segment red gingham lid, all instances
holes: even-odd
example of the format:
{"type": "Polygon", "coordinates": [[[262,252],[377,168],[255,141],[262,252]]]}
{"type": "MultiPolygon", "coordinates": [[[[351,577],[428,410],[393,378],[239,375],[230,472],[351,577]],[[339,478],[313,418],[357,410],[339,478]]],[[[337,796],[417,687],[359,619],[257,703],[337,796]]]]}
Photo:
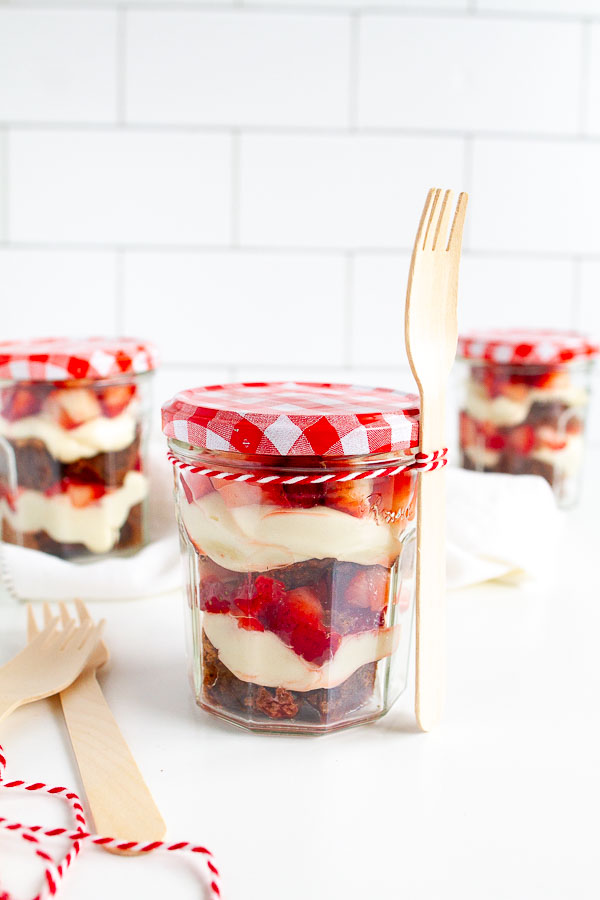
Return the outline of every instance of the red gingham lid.
{"type": "Polygon", "coordinates": [[[590,358],[598,354],[600,346],[585,336],[573,331],[536,330],[532,329],[494,329],[467,333],[458,338],[458,355],[468,360],[517,365],[556,365],[577,359],[590,358]]]}
{"type": "Polygon", "coordinates": [[[381,453],[417,447],[419,442],[419,400],[416,395],[401,393],[391,389],[320,383],[289,382],[245,383],[200,387],[179,392],[162,407],[163,434],[197,447],[248,454],[289,456],[348,456],[381,453]]]}
{"type": "Polygon", "coordinates": [[[151,344],[132,338],[106,338],[102,337],[82,338],[57,337],[0,342],[0,378],[21,381],[62,381],[84,379],[96,380],[110,378],[126,374],[140,374],[156,368],[155,351],[151,344]]]}

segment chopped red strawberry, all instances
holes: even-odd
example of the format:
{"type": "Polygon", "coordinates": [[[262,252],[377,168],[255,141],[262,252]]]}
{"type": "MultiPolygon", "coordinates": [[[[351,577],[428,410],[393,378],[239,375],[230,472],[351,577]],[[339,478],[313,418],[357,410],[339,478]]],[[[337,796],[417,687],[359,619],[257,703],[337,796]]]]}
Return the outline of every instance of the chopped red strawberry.
{"type": "Polygon", "coordinates": [[[136,384],[124,384],[122,385],[111,385],[98,392],[98,398],[105,416],[111,418],[116,416],[123,412],[130,403],[136,392],[136,384]]]}
{"type": "Polygon", "coordinates": [[[566,380],[568,383],[569,378],[568,374],[562,370],[549,370],[541,374],[537,375],[532,379],[535,386],[541,389],[548,389],[548,390],[562,386],[566,380]]]}
{"type": "Polygon", "coordinates": [[[238,481],[228,481],[214,477],[211,480],[213,488],[218,491],[227,506],[233,508],[250,505],[261,504],[263,496],[260,485],[238,481]]]}
{"type": "Polygon", "coordinates": [[[358,572],[351,580],[346,590],[346,601],[350,606],[368,608],[375,612],[383,609],[388,604],[389,582],[389,571],[381,566],[367,568],[358,572]]]}
{"type": "Polygon", "coordinates": [[[326,505],[357,517],[367,517],[371,511],[370,495],[373,491],[373,481],[369,478],[342,482],[336,482],[328,483],[326,489],[326,505]]]}
{"type": "Polygon", "coordinates": [[[536,434],[534,428],[529,425],[521,425],[508,432],[507,437],[507,441],[510,447],[517,453],[524,455],[530,454],[536,445],[536,434]]]}
{"type": "Polygon", "coordinates": [[[227,613],[230,609],[230,603],[218,595],[221,585],[214,586],[204,585],[200,595],[204,595],[205,599],[201,599],[201,608],[210,613],[227,613]]]}
{"type": "Polygon", "coordinates": [[[198,500],[214,490],[209,477],[192,472],[188,469],[180,470],[180,481],[188,503],[198,500]]]}
{"type": "Polygon", "coordinates": [[[74,388],[70,389],[58,389],[51,392],[44,405],[45,412],[49,414],[62,428],[71,429],[100,416],[101,409],[94,392],[86,388],[74,388]]]}
{"type": "Polygon", "coordinates": [[[461,411],[459,419],[459,434],[461,446],[472,446],[477,443],[478,435],[477,427],[475,422],[465,411],[461,411]]]}
{"type": "Polygon", "coordinates": [[[265,629],[261,622],[257,618],[252,616],[242,617],[236,618],[237,626],[245,630],[254,631],[264,632],[265,629]]]}
{"type": "Polygon", "coordinates": [[[323,610],[316,594],[311,588],[304,587],[289,591],[275,599],[277,601],[267,604],[263,610],[261,618],[269,629],[281,636],[289,636],[300,623],[308,627],[319,629],[322,623],[323,610]]]}
{"type": "Polygon", "coordinates": [[[549,426],[540,426],[537,431],[537,437],[541,444],[553,450],[563,450],[567,445],[567,436],[564,431],[559,431],[549,426]]]}
{"type": "Polygon", "coordinates": [[[72,505],[77,508],[82,508],[95,502],[106,493],[105,485],[99,483],[81,484],[72,482],[66,484],[66,492],[72,505]]]}
{"type": "Polygon", "coordinates": [[[14,421],[29,416],[37,414],[40,410],[45,395],[37,389],[28,388],[17,384],[15,387],[7,388],[2,392],[2,416],[9,421],[14,421]]]}
{"type": "Polygon", "coordinates": [[[294,508],[310,508],[320,504],[325,493],[325,488],[323,484],[300,483],[293,485],[285,485],[284,489],[286,497],[290,506],[294,508]]]}
{"type": "Polygon", "coordinates": [[[290,645],[294,651],[308,661],[320,664],[327,658],[330,645],[330,637],[323,626],[316,628],[304,623],[299,623],[294,628],[290,636],[290,645]]]}

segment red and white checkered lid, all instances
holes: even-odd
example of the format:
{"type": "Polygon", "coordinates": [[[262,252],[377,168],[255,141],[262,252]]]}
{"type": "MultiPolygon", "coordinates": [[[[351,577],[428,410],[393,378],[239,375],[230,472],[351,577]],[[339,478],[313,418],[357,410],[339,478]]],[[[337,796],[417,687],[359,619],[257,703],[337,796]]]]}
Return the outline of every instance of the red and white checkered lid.
{"type": "Polygon", "coordinates": [[[196,447],[247,454],[289,456],[349,456],[381,453],[419,447],[419,400],[416,395],[401,393],[391,389],[320,383],[288,382],[244,383],[200,387],[179,392],[162,407],[163,434],[196,447]]]}
{"type": "Polygon", "coordinates": [[[0,378],[18,381],[43,381],[96,380],[143,373],[156,368],[156,353],[151,344],[131,338],[114,338],[96,337],[80,339],[76,338],[59,337],[0,342],[0,378]]]}
{"type": "Polygon", "coordinates": [[[458,342],[458,355],[467,360],[480,361],[501,364],[524,365],[557,365],[579,359],[591,358],[597,355],[600,350],[599,344],[574,331],[559,331],[524,329],[520,330],[499,329],[473,332],[460,336],[458,342]]]}

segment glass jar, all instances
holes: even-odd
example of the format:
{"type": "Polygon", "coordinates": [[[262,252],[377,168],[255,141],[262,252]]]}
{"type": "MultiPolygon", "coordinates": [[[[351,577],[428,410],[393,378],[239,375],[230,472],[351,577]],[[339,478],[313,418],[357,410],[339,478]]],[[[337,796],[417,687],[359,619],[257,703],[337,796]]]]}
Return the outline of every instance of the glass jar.
{"type": "Polygon", "coordinates": [[[525,331],[513,332],[491,331],[462,336],[459,340],[459,353],[467,367],[459,418],[460,464],[465,468],[479,471],[540,475],[548,481],[560,506],[566,508],[575,504],[579,495],[582,470],[586,418],[589,402],[593,358],[599,347],[575,333],[525,331]]]}
{"type": "Polygon", "coordinates": [[[3,541],[70,559],[91,559],[113,553],[130,554],[140,549],[146,541],[146,502],[149,488],[145,468],[147,437],[151,398],[151,371],[155,364],[151,348],[131,339],[92,338],[85,341],[62,338],[0,344],[0,505],[3,541]]]}
{"type": "Polygon", "coordinates": [[[207,711],[251,730],[299,733],[320,733],[373,720],[385,713],[406,686],[414,600],[416,472],[410,468],[418,442],[418,398],[381,389],[361,389],[340,385],[275,384],[199,388],[178,394],[163,407],[163,429],[168,438],[186,584],[188,633],[193,687],[197,703],[207,711]]]}

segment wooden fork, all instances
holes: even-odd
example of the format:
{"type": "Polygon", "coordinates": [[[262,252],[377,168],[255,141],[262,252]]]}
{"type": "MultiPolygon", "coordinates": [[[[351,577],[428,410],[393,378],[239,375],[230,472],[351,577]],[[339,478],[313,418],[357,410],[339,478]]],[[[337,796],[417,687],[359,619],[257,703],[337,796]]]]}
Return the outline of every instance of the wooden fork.
{"type": "Polygon", "coordinates": [[[49,617],[43,630],[19,653],[0,669],[0,720],[21,705],[50,696],[66,688],[79,675],[98,642],[103,624],[95,625],[91,622],[84,622],[79,626],[70,621],[64,630],[59,629],[59,619],[49,617]]]}
{"type": "MultiPolygon", "coordinates": [[[[405,340],[410,365],[420,392],[420,451],[429,453],[445,447],[445,410],[448,377],[456,354],[457,338],[457,287],[463,228],[468,198],[466,193],[460,193],[449,236],[448,228],[453,200],[452,190],[431,189],[428,194],[415,241],[409,274],[405,313],[405,340]]],[[[445,469],[439,468],[420,476],[417,511],[416,632],[416,679],[415,712],[420,729],[430,731],[440,720],[445,690],[445,469]]]]}
{"type": "MultiPolygon", "coordinates": [[[[96,678],[96,670],[108,662],[109,653],[105,643],[100,641],[77,680],[60,693],[62,708],[96,831],[101,834],[128,841],[150,842],[164,838],[166,826],[145,783],[132,755],[107,704],[96,678]]],[[[93,622],[83,601],[76,600],[75,604],[82,627],[93,622]]],[[[28,635],[35,643],[38,631],[31,607],[28,607],[28,635]]],[[[76,626],[65,604],[59,603],[60,615],[65,628],[76,626]]],[[[48,604],[43,605],[45,627],[52,618],[48,604]]]]}

